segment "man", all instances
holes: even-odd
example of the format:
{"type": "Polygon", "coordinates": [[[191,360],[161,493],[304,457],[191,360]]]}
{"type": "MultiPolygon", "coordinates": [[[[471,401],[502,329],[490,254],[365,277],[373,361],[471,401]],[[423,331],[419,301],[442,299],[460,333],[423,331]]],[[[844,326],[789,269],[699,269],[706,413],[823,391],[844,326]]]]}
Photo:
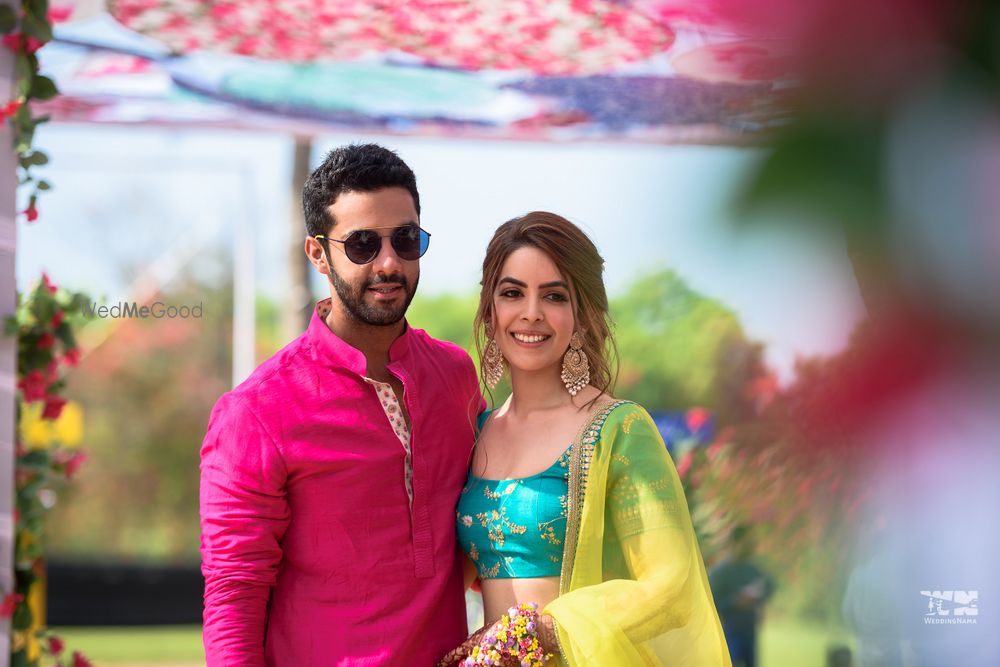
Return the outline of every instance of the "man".
{"type": "Polygon", "coordinates": [[[709,570],[708,576],[734,667],[754,667],[757,663],[757,627],[764,605],[774,592],[775,585],[773,579],[751,561],[755,546],[749,527],[741,525],[733,529],[730,537],[731,555],[709,570]]]}
{"type": "Polygon", "coordinates": [[[476,415],[484,407],[472,362],[464,351],[408,326],[403,317],[419,283],[419,260],[430,238],[419,226],[419,197],[413,172],[395,153],[376,145],[351,145],[334,150],[304,184],[303,203],[308,234],[304,249],[315,268],[329,278],[330,298],[319,302],[306,332],[259,367],[244,383],[221,397],[213,410],[202,450],[201,479],[202,567],[205,578],[204,639],[208,666],[295,667],[382,665],[430,665],[466,637],[463,577],[454,531],[456,501],[465,480],[476,415]]]}

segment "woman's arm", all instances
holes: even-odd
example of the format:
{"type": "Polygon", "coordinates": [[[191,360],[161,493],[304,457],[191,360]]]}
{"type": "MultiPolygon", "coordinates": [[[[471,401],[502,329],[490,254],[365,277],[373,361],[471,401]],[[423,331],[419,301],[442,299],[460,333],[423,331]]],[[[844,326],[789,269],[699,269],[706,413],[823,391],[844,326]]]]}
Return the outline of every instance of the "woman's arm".
{"type": "Polygon", "coordinates": [[[463,552],[462,556],[463,560],[463,576],[464,590],[468,590],[477,579],[478,575],[474,562],[463,552]]]}

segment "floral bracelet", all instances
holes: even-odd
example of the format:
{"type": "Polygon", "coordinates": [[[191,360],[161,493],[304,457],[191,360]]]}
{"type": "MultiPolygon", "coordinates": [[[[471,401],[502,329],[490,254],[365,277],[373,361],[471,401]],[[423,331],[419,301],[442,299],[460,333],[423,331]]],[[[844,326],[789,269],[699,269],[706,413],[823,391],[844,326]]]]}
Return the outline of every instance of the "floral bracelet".
{"type": "Polygon", "coordinates": [[[524,603],[516,607],[509,608],[507,613],[502,616],[497,627],[491,628],[478,646],[474,647],[470,655],[462,663],[463,667],[472,667],[476,665],[500,665],[504,656],[518,659],[522,667],[542,667],[553,655],[544,653],[538,638],[538,606],[534,603],[524,603]]]}

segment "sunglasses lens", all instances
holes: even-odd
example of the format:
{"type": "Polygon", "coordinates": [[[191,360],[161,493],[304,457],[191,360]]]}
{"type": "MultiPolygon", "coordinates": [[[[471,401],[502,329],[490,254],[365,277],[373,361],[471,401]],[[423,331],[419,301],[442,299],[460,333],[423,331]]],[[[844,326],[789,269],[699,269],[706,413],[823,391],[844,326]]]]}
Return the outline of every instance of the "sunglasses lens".
{"type": "Polygon", "coordinates": [[[357,264],[365,264],[373,260],[377,255],[381,247],[381,237],[376,233],[369,230],[359,230],[350,234],[344,243],[344,248],[346,256],[353,262],[357,264]]]}
{"type": "Polygon", "coordinates": [[[409,261],[415,260],[421,257],[426,251],[429,244],[429,234],[418,227],[414,226],[408,226],[397,229],[393,234],[391,239],[392,247],[400,258],[409,261]]]}

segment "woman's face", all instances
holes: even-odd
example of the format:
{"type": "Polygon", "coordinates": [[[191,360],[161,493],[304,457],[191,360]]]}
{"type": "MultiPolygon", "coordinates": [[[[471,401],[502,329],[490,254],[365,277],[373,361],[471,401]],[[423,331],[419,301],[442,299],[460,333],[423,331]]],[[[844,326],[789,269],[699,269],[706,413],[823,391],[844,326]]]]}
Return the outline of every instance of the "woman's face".
{"type": "Polygon", "coordinates": [[[548,255],[534,247],[522,247],[510,254],[502,267],[499,280],[493,294],[495,318],[494,335],[502,353],[512,368],[527,371],[537,371],[552,367],[559,368],[574,331],[574,317],[568,282],[560,273],[548,255]]]}

